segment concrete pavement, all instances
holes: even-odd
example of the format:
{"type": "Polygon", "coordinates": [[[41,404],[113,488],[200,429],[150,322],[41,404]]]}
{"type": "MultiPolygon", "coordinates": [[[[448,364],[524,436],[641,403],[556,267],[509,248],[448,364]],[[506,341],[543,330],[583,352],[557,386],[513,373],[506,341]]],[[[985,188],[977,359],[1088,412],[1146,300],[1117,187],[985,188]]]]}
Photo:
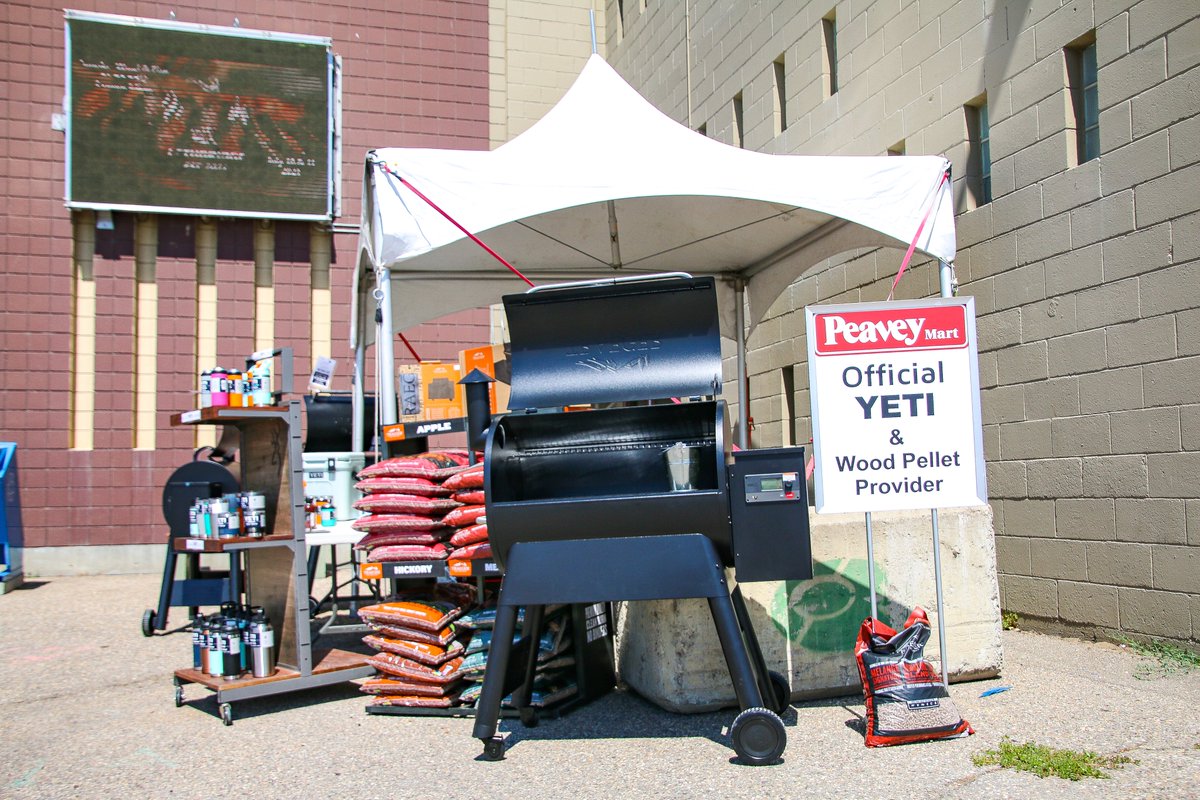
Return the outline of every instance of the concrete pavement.
{"type": "MultiPolygon", "coordinates": [[[[501,729],[510,733],[506,760],[484,763],[468,719],[367,715],[364,697],[350,684],[234,704],[234,725],[222,726],[212,694],[197,686],[186,686],[186,707],[175,708],[171,672],[190,662],[190,638],[181,631],[145,638],[139,630],[141,612],[157,600],[157,575],[35,579],[0,600],[0,798],[303,798],[487,797],[491,798],[674,797],[1065,798],[1200,797],[1200,672],[1146,680],[1134,675],[1140,659],[1123,648],[1016,631],[1003,633],[1004,669],[999,679],[953,685],[951,696],[978,733],[966,739],[882,749],[863,747],[861,696],[797,704],[785,717],[789,741],[782,764],[754,769],[737,764],[725,733],[735,710],[688,716],[667,713],[628,692],[619,692],[528,731],[511,719],[501,729]],[[971,755],[997,745],[1002,737],[1137,759],[1107,780],[1067,781],[972,765],[971,755]],[[1013,687],[986,699],[979,694],[997,685],[1013,687]]],[[[183,609],[172,609],[173,628],[187,622],[183,609]]]]}

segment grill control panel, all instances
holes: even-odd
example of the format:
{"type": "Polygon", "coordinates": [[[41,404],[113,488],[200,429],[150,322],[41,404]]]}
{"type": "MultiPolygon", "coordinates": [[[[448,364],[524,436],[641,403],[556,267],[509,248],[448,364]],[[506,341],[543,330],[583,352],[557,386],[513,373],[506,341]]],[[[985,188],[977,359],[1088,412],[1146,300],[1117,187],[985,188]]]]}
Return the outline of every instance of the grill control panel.
{"type": "Polygon", "coordinates": [[[802,498],[802,493],[798,491],[799,475],[795,472],[776,472],[772,473],[754,474],[746,475],[744,479],[746,503],[795,502],[802,498]]]}

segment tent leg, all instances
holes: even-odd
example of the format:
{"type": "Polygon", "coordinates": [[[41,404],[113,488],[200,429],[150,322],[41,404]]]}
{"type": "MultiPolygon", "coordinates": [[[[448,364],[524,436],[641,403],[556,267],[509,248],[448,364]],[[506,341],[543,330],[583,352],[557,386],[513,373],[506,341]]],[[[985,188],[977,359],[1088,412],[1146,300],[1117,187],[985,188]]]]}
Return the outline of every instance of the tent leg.
{"type": "Polygon", "coordinates": [[[745,301],[745,281],[739,278],[735,282],[735,293],[737,340],[737,378],[739,409],[738,430],[738,446],[744,450],[749,448],[748,424],[749,420],[746,375],[747,360],[746,349],[744,299],[745,301]]]}
{"type": "Polygon", "coordinates": [[[378,372],[378,395],[377,399],[379,418],[384,425],[396,424],[397,420],[397,412],[393,342],[394,337],[392,311],[390,270],[384,268],[377,270],[377,285],[375,297],[379,305],[380,313],[377,324],[376,348],[378,372]]]}
{"type": "Polygon", "coordinates": [[[365,401],[363,386],[365,370],[365,349],[360,336],[360,340],[356,345],[355,349],[352,382],[352,447],[358,452],[363,452],[367,450],[365,423],[363,416],[365,401]]]}
{"type": "MultiPolygon", "coordinates": [[[[941,565],[938,511],[935,507],[932,511],[932,541],[934,560],[935,584],[941,668],[941,675],[944,686],[948,688],[948,663],[943,602],[943,587],[941,565]]],[[[956,281],[952,264],[939,260],[939,274],[940,292],[942,297],[952,297],[956,289],[956,281]]]]}

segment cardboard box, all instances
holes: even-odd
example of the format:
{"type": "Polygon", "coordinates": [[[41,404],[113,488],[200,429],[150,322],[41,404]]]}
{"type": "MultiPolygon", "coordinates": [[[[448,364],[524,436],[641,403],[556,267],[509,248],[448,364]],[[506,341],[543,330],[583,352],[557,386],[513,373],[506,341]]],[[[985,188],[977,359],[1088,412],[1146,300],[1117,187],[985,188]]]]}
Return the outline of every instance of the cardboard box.
{"type": "Polygon", "coordinates": [[[398,418],[400,422],[421,421],[422,396],[421,383],[421,370],[419,365],[403,365],[398,367],[397,374],[397,388],[398,418]]]}
{"type": "Polygon", "coordinates": [[[510,392],[511,371],[505,349],[506,345],[498,344],[467,349],[460,352],[459,359],[461,371],[464,376],[477,369],[495,379],[494,383],[489,384],[490,409],[493,414],[507,412],[508,408],[510,392]]]}
{"type": "Polygon", "coordinates": [[[463,376],[459,364],[451,364],[438,361],[425,361],[420,364],[421,376],[421,419],[426,420],[435,420],[459,418],[465,416],[465,404],[463,387],[459,382],[463,376]]]}

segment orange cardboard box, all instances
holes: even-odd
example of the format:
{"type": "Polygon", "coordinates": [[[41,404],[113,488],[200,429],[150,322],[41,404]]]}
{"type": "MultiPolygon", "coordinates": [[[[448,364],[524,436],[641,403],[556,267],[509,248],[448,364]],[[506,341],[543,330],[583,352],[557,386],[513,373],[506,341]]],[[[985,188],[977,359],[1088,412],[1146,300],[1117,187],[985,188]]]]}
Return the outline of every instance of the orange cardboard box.
{"type": "Polygon", "coordinates": [[[463,388],[459,383],[463,374],[459,365],[436,361],[426,361],[421,363],[421,414],[423,420],[435,420],[461,418],[465,415],[465,405],[463,388]]]}
{"type": "Polygon", "coordinates": [[[494,414],[508,411],[510,391],[510,371],[504,345],[497,344],[467,349],[460,351],[459,360],[461,371],[464,376],[477,369],[495,379],[494,383],[489,384],[490,411],[494,414]]]}

